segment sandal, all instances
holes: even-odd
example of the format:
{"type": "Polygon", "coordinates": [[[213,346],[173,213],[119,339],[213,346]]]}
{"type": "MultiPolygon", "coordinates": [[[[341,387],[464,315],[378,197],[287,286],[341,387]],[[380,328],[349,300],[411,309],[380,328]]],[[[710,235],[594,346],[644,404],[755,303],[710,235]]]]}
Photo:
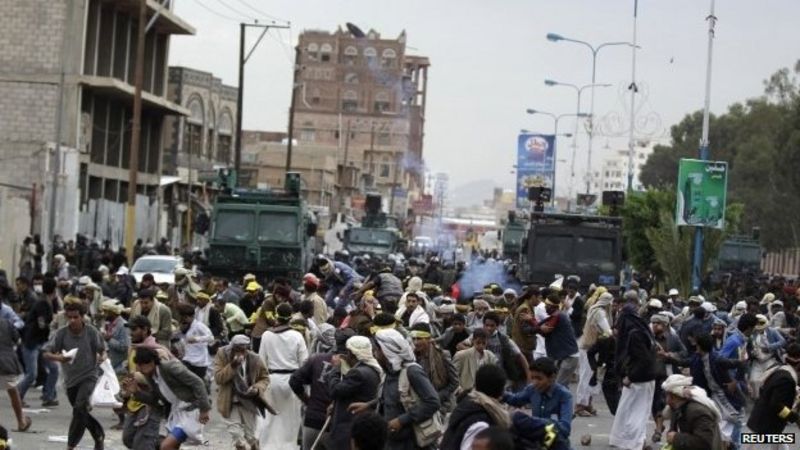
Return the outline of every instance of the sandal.
{"type": "Polygon", "coordinates": [[[593,414],[589,411],[585,409],[582,409],[575,411],[574,415],[581,417],[593,417],[593,414]]]}
{"type": "Polygon", "coordinates": [[[25,416],[23,420],[24,425],[23,426],[18,428],[17,432],[25,432],[29,430],[32,424],[32,420],[29,416],[25,416]]]}

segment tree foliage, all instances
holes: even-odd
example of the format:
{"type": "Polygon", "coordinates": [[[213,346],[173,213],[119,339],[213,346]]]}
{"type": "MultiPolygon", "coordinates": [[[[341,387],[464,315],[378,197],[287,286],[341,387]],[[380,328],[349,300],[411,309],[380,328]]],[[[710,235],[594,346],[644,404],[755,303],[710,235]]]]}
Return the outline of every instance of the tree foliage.
{"type": "MultiPolygon", "coordinates": [[[[711,159],[725,161],[729,163],[728,203],[741,202],[744,206],[741,222],[742,231],[757,226],[761,228],[762,244],[769,249],[800,246],[800,184],[800,114],[800,60],[792,70],[782,68],[765,81],[765,95],[731,105],[725,115],[711,116],[709,134],[711,159]]],[[[702,111],[687,114],[682,121],[671,128],[672,143],[668,146],[657,146],[642,169],[641,180],[645,186],[672,191],[677,178],[678,162],[681,158],[696,158],[702,130],[702,111]]]]}
{"type": "MultiPolygon", "coordinates": [[[[694,227],[676,227],[675,220],[676,193],[675,189],[665,190],[650,189],[630,196],[621,211],[623,219],[623,235],[629,263],[639,272],[649,271],[672,287],[676,287],[682,292],[689,292],[691,288],[691,270],[693,254],[694,227]]],[[[736,232],[740,225],[744,205],[738,203],[728,203],[726,210],[726,230],[706,229],[704,243],[704,258],[701,268],[703,277],[711,270],[719,253],[723,241],[728,235],[736,232]]]]}

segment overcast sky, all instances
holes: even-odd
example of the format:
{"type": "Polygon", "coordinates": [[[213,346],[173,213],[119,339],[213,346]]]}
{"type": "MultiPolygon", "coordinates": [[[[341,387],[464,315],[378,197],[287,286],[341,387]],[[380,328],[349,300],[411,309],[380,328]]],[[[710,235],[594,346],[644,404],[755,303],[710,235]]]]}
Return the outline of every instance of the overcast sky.
{"type": "MultiPolygon", "coordinates": [[[[244,124],[246,129],[286,130],[292,72],[290,43],[305,29],[332,29],[349,21],[393,39],[405,28],[411,52],[428,56],[431,61],[424,156],[430,170],[449,172],[453,188],[476,179],[490,179],[503,186],[514,187],[514,176],[509,173],[516,158],[516,138],[521,128],[552,133],[552,119],[524,114],[527,107],[559,113],[576,112],[575,91],[562,87],[546,87],[543,82],[546,78],[582,85],[591,82],[591,59],[589,50],[581,45],[545,40],[548,31],[595,44],[632,39],[633,0],[189,0],[176,0],[175,11],[197,29],[196,36],[172,38],[169,63],[212,72],[227,84],[236,85],[240,21],[269,14],[292,22],[291,33],[271,31],[247,64],[245,89],[244,124]]],[[[637,73],[641,91],[639,115],[653,118],[639,130],[642,137],[665,139],[670,126],[703,104],[709,0],[643,0],[639,3],[637,73]]],[[[792,65],[800,56],[800,2],[793,0],[722,0],[717,2],[717,29],[713,63],[712,112],[724,112],[731,103],[763,94],[763,80],[777,69],[792,65]]],[[[627,117],[629,100],[625,90],[631,78],[631,51],[625,47],[606,47],[598,54],[597,83],[611,83],[613,87],[596,89],[595,114],[604,126],[600,134],[622,134],[628,120],[615,127],[613,116],[627,117]]],[[[593,165],[598,166],[605,152],[626,147],[626,139],[595,135],[593,165]]],[[[586,164],[586,138],[578,140],[579,180],[586,164]]],[[[559,192],[568,182],[568,164],[559,164],[559,192]]],[[[559,140],[560,158],[571,157],[571,141],[559,140]]],[[[575,123],[564,118],[559,131],[572,131],[575,123]]],[[[589,110],[588,89],[583,98],[583,110],[589,110]]],[[[251,30],[248,42],[254,42],[257,30],[251,30]]]]}

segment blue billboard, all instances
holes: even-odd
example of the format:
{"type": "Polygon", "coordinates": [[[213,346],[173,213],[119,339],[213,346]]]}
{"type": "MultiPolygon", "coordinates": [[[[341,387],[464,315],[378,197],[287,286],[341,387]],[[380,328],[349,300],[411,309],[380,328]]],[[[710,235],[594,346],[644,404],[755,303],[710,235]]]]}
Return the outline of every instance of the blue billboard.
{"type": "Polygon", "coordinates": [[[539,134],[520,134],[518,138],[517,159],[516,206],[521,209],[528,208],[527,192],[529,187],[546,187],[553,188],[555,172],[555,136],[539,134]]]}

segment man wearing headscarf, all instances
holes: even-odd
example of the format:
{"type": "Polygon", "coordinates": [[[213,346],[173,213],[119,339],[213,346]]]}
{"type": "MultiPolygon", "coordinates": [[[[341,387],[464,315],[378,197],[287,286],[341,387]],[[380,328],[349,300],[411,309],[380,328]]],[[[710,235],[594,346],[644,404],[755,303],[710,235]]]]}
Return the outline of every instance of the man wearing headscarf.
{"type": "Polygon", "coordinates": [[[538,295],[538,291],[534,289],[525,289],[518,299],[519,305],[514,312],[511,330],[511,336],[527,360],[529,364],[533,361],[533,353],[536,348],[537,340],[536,334],[534,328],[538,323],[534,315],[534,309],[541,301],[538,295]]]}
{"type": "Polygon", "coordinates": [[[610,445],[624,449],[637,450],[641,449],[646,439],[647,422],[653,398],[655,386],[655,347],[653,334],[649,326],[637,313],[640,303],[639,296],[625,294],[626,301],[616,323],[617,339],[615,369],[622,382],[622,392],[609,439],[610,445]]]}
{"type": "Polygon", "coordinates": [[[123,307],[116,299],[107,299],[102,303],[100,311],[104,318],[104,325],[101,331],[107,347],[107,354],[115,371],[119,375],[127,374],[127,368],[126,366],[130,341],[129,331],[126,325],[127,322],[120,316],[123,311],[123,307]]]}
{"type": "Polygon", "coordinates": [[[426,421],[438,413],[440,406],[437,392],[421,366],[416,364],[414,354],[408,342],[396,329],[383,329],[374,334],[377,345],[377,358],[386,373],[380,401],[384,418],[388,421],[389,435],[386,450],[411,450],[423,448],[417,445],[413,425],[426,421]],[[400,386],[401,378],[407,378],[409,388],[419,400],[415,403],[406,403],[400,398],[410,393],[401,393],[400,386]]]}
{"type": "MultiPolygon", "coordinates": [[[[325,378],[333,368],[331,361],[335,355],[347,353],[345,346],[347,339],[355,335],[353,330],[348,328],[336,330],[329,325],[330,329],[330,346],[326,345],[321,348],[322,352],[312,354],[300,368],[292,374],[289,380],[289,384],[292,390],[305,406],[305,413],[302,434],[302,450],[308,450],[317,439],[325,423],[328,408],[331,402],[325,378]],[[310,393],[306,394],[306,386],[310,386],[310,393]]],[[[328,432],[325,432],[316,449],[330,449],[326,444],[328,432]]]]}
{"type": "Polygon", "coordinates": [[[666,439],[667,444],[674,450],[723,450],[723,445],[718,424],[720,417],[720,411],[702,388],[692,385],[692,377],[677,374],[673,374],[664,381],[661,386],[666,395],[666,402],[671,411],[670,430],[667,434],[666,439]]]}
{"type": "Polygon", "coordinates": [[[594,387],[590,386],[590,381],[594,373],[589,362],[587,351],[595,345],[599,339],[606,339],[612,337],[612,332],[610,324],[610,310],[614,295],[604,292],[596,299],[588,309],[587,315],[582,334],[578,340],[579,356],[578,383],[576,394],[575,414],[582,417],[596,415],[596,411],[592,404],[592,396],[599,394],[599,387],[595,385],[594,387]]]}
{"type": "Polygon", "coordinates": [[[216,406],[226,425],[236,450],[258,450],[258,440],[255,435],[257,416],[265,417],[266,395],[269,384],[269,376],[266,366],[258,355],[250,350],[250,338],[244,335],[235,335],[229,345],[219,349],[214,359],[213,372],[218,391],[216,406]]]}
{"type": "MultiPolygon", "coordinates": [[[[330,398],[334,403],[329,438],[326,446],[327,450],[350,450],[350,432],[353,420],[355,416],[349,409],[355,403],[366,403],[373,402],[379,395],[380,386],[384,377],[384,373],[380,365],[373,355],[373,347],[369,338],[362,336],[351,336],[346,340],[344,352],[334,355],[331,361],[332,369],[324,376],[330,398]],[[350,366],[349,370],[344,373],[344,365],[350,366]]],[[[306,443],[304,435],[304,450],[309,448],[313,442],[306,443]]]]}
{"type": "Polygon", "coordinates": [[[651,411],[655,424],[655,428],[653,436],[653,442],[660,442],[664,429],[664,420],[662,412],[665,406],[665,396],[661,386],[668,376],[680,372],[676,366],[667,364],[666,360],[673,358],[684,358],[688,356],[685,348],[677,335],[671,330],[669,317],[665,314],[653,314],[649,320],[654,336],[656,348],[656,368],[655,391],[651,411]]]}
{"type": "Polygon", "coordinates": [[[756,396],[760,389],[763,376],[768,370],[781,365],[783,357],[782,353],[786,342],[782,335],[774,328],[770,327],[767,317],[760,314],[756,316],[757,322],[754,332],[751,337],[752,346],[749,377],[750,383],[750,388],[753,395],[756,396]]]}
{"type": "Polygon", "coordinates": [[[419,323],[411,327],[410,334],[414,347],[414,351],[417,361],[425,370],[432,382],[438,393],[443,413],[450,412],[455,405],[455,399],[454,394],[459,386],[459,379],[455,367],[451,361],[451,355],[439,347],[432,339],[431,328],[429,324],[419,323]]]}
{"type": "Polygon", "coordinates": [[[271,387],[268,393],[268,402],[279,412],[276,416],[268,415],[261,430],[260,442],[261,448],[280,450],[296,450],[296,441],[301,425],[301,402],[294,394],[289,384],[290,375],[299,368],[308,359],[308,352],[303,334],[292,328],[289,324],[292,314],[292,307],[287,303],[282,303],[276,307],[276,319],[278,325],[264,332],[260,344],[259,355],[265,362],[271,375],[271,387]]]}
{"type": "Polygon", "coordinates": [[[467,330],[471,332],[475,329],[483,327],[483,317],[490,309],[489,302],[482,298],[477,298],[472,301],[473,307],[473,311],[467,315],[467,330]]]}

